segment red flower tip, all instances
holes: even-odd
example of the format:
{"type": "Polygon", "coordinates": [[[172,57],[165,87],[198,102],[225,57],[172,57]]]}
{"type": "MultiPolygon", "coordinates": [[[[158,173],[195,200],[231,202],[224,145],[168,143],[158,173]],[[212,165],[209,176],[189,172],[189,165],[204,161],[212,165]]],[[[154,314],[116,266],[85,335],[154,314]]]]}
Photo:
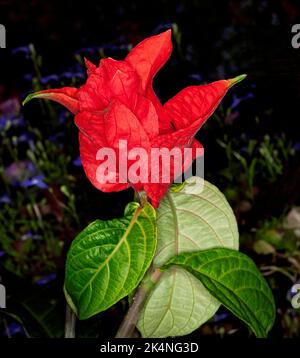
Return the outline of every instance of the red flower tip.
{"type": "Polygon", "coordinates": [[[63,105],[74,114],[78,113],[79,109],[79,102],[77,98],[76,97],[78,90],[75,88],[67,87],[63,87],[65,88],[57,89],[53,89],[45,90],[33,93],[28,95],[25,99],[22,104],[24,105],[30,101],[32,99],[36,98],[40,98],[52,100],[57,102],[63,105]]]}
{"type": "Polygon", "coordinates": [[[160,68],[163,66],[170,56],[172,51],[171,30],[169,30],[154,36],[148,38],[139,43],[128,55],[125,60],[127,62],[132,66],[141,79],[142,83],[142,88],[147,91],[149,86],[151,86],[153,78],[160,68]]]}
{"type": "Polygon", "coordinates": [[[240,75],[232,79],[230,79],[228,80],[229,84],[229,88],[231,88],[231,87],[245,79],[248,76],[245,74],[241,74],[243,75],[240,75]]]}
{"type": "Polygon", "coordinates": [[[87,74],[89,75],[95,71],[97,67],[95,66],[97,65],[95,65],[86,58],[84,58],[85,63],[87,70],[87,74]]]}

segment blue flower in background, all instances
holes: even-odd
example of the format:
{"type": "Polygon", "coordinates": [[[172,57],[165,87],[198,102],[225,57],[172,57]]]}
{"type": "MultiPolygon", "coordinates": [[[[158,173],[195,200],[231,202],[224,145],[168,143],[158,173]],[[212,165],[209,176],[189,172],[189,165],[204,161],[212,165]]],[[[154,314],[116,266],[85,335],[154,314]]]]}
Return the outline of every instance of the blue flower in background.
{"type": "Polygon", "coordinates": [[[24,333],[23,327],[18,323],[14,322],[12,323],[11,323],[7,326],[6,331],[7,329],[7,335],[9,334],[11,336],[15,335],[19,333],[25,334],[24,333]]]}
{"type": "Polygon", "coordinates": [[[27,239],[37,240],[41,239],[40,235],[33,234],[31,230],[28,231],[28,232],[23,235],[22,234],[21,240],[24,241],[29,240],[27,239]]]}
{"type": "Polygon", "coordinates": [[[23,77],[24,80],[27,81],[32,82],[33,78],[33,74],[29,73],[27,75],[26,73],[23,77]]]}
{"type": "Polygon", "coordinates": [[[296,142],[293,147],[295,151],[300,151],[300,142],[296,142]]]}
{"type": "Polygon", "coordinates": [[[18,145],[20,143],[24,143],[24,142],[28,143],[33,142],[33,138],[32,134],[28,133],[24,133],[19,136],[18,135],[17,141],[18,145]]]}
{"type": "Polygon", "coordinates": [[[50,187],[44,182],[44,176],[42,175],[37,175],[37,176],[30,178],[32,179],[27,179],[21,182],[20,185],[25,188],[35,186],[41,189],[46,189],[50,187]]]}
{"type": "Polygon", "coordinates": [[[202,78],[201,74],[197,73],[193,73],[189,75],[189,78],[197,81],[198,82],[202,82],[203,80],[203,76],[202,78]]]}
{"type": "Polygon", "coordinates": [[[5,194],[1,196],[0,199],[0,204],[10,204],[11,202],[11,200],[8,194],[5,194]]]}
{"type": "Polygon", "coordinates": [[[70,114],[69,112],[64,110],[63,108],[62,111],[61,109],[59,113],[58,120],[59,124],[64,124],[66,120],[66,119],[70,114]]]}
{"type": "Polygon", "coordinates": [[[227,318],[229,317],[229,313],[225,312],[222,312],[215,314],[213,318],[214,322],[218,322],[222,321],[227,318]]]}
{"type": "Polygon", "coordinates": [[[31,57],[31,53],[30,46],[26,45],[27,46],[23,46],[17,47],[13,49],[12,50],[12,54],[14,55],[18,54],[22,54],[26,56],[25,57],[26,59],[30,59],[31,57]]]}
{"type": "Polygon", "coordinates": [[[234,93],[233,98],[233,102],[232,102],[230,107],[232,108],[230,109],[234,109],[236,107],[242,102],[248,99],[250,99],[254,97],[253,93],[248,93],[248,94],[244,96],[239,98],[240,97],[237,97],[234,93]]]}
{"type": "Polygon", "coordinates": [[[48,137],[48,140],[52,142],[56,142],[63,138],[64,138],[64,134],[63,132],[59,132],[55,134],[48,137]]]}
{"type": "Polygon", "coordinates": [[[59,76],[59,79],[64,79],[81,78],[85,78],[85,74],[84,73],[79,71],[75,72],[68,71],[63,73],[59,76]]]}
{"type": "Polygon", "coordinates": [[[82,162],[81,161],[80,156],[77,156],[72,162],[73,165],[77,167],[81,167],[82,166],[82,162]]]}
{"type": "Polygon", "coordinates": [[[25,127],[26,125],[26,124],[23,117],[6,116],[2,116],[1,118],[0,116],[0,130],[3,130],[8,129],[11,127],[18,128],[25,127]]]}
{"type": "Polygon", "coordinates": [[[42,84],[46,84],[52,81],[57,81],[59,80],[59,76],[55,74],[53,74],[46,76],[42,77],[40,81],[41,81],[42,84]]]}
{"type": "Polygon", "coordinates": [[[87,48],[82,48],[77,51],[77,53],[94,53],[95,51],[95,49],[91,47],[87,48]]]}
{"type": "Polygon", "coordinates": [[[52,273],[40,279],[35,282],[38,285],[44,285],[56,279],[57,276],[56,273],[52,273]]]}

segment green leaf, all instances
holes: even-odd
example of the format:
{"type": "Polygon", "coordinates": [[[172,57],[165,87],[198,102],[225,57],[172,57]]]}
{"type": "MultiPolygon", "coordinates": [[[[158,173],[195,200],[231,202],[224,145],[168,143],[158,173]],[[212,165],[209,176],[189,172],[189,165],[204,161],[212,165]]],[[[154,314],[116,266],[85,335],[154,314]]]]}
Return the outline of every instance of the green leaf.
{"type": "Polygon", "coordinates": [[[155,288],[151,293],[138,323],[138,328],[144,337],[159,338],[171,336],[180,336],[192,332],[214,315],[220,304],[204,287],[202,283],[186,270],[174,266],[163,273],[155,288]]]}
{"type": "Polygon", "coordinates": [[[164,264],[172,257],[182,252],[197,251],[215,247],[225,247],[238,249],[238,242],[239,236],[235,217],[232,210],[225,197],[216,187],[200,178],[193,177],[186,181],[186,184],[180,192],[168,192],[158,208],[157,217],[157,222],[158,238],[157,249],[154,260],[154,265],[159,268],[164,264]]]}
{"type": "MultiPolygon", "coordinates": [[[[169,191],[158,208],[157,215],[158,245],[153,263],[156,268],[162,266],[171,258],[183,252],[197,251],[220,246],[236,249],[238,248],[238,231],[234,215],[231,208],[222,193],[214,186],[199,178],[193,177],[186,181],[181,191],[169,191]]],[[[143,337],[161,337],[187,335],[213,316],[220,304],[195,277],[185,270],[176,267],[164,273],[150,294],[141,313],[137,326],[143,337]]]]}
{"type": "Polygon", "coordinates": [[[184,253],[173,258],[166,264],[166,268],[171,266],[176,265],[187,270],[202,282],[212,295],[216,298],[234,314],[243,321],[253,330],[257,337],[266,337],[274,322],[275,316],[275,306],[272,293],[267,283],[251,259],[245,255],[237,251],[223,248],[215,248],[193,253],[184,253]]]}
{"type": "Polygon", "coordinates": [[[108,308],[127,295],[136,288],[150,265],[154,255],[156,246],[156,225],[155,221],[156,215],[154,208],[147,202],[143,208],[137,203],[131,203],[126,207],[124,218],[107,221],[97,220],[84,229],[74,240],[68,253],[66,265],[65,288],[66,297],[70,305],[81,319],[86,319],[108,308]]]}

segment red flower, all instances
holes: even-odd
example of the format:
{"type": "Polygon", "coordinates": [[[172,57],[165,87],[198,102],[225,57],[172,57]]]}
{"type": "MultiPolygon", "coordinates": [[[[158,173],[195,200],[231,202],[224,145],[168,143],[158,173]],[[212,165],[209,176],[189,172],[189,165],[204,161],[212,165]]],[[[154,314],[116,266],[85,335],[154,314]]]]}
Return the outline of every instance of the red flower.
{"type": "MultiPolygon", "coordinates": [[[[94,186],[103,191],[107,192],[123,190],[131,185],[137,191],[142,189],[146,192],[152,203],[156,207],[168,188],[169,183],[163,182],[159,172],[159,183],[151,183],[151,172],[152,168],[148,167],[147,182],[122,182],[119,177],[121,173],[116,169],[117,182],[100,183],[96,174],[99,164],[105,160],[96,155],[101,148],[109,148],[119,150],[120,140],[126,140],[128,151],[133,148],[143,148],[148,153],[153,148],[178,148],[183,152],[185,148],[193,148],[193,160],[196,155],[196,148],[202,148],[201,144],[194,139],[195,134],[207,119],[214,111],[230,87],[244,78],[244,75],[228,80],[222,80],[207,85],[187,87],[166,103],[162,105],[153,90],[152,85],[153,77],[169,58],[172,50],[171,31],[167,31],[144,40],[131,51],[124,61],[117,61],[111,58],[101,60],[99,67],[86,60],[88,78],[86,83],[78,89],[66,87],[59,89],[46,90],[31,94],[27,97],[24,103],[33,98],[41,98],[50,99],[62,104],[75,114],[75,123],[79,129],[80,153],[85,173],[94,186]]],[[[170,169],[170,182],[179,174],[171,162],[170,169]]],[[[183,171],[191,164],[191,159],[183,163],[183,171]]],[[[129,167],[133,160],[126,158],[126,162],[121,165],[129,167]]],[[[120,165],[120,154],[115,161],[120,165]]]]}

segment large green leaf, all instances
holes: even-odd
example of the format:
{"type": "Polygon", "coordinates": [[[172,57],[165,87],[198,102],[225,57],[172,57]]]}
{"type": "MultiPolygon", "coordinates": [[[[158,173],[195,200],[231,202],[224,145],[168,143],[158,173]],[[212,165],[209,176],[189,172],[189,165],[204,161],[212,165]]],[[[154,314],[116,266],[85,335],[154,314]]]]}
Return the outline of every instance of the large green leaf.
{"type": "MultiPolygon", "coordinates": [[[[197,178],[193,177],[188,180],[180,191],[169,191],[160,204],[157,214],[158,245],[154,261],[154,267],[161,267],[171,258],[183,252],[197,251],[220,246],[236,249],[238,248],[238,231],[234,215],[231,208],[222,193],[213,185],[205,181],[203,186],[197,178]]],[[[205,287],[188,272],[177,267],[164,273],[150,294],[139,319],[138,328],[144,337],[161,337],[185,335],[191,332],[212,317],[221,304],[209,293],[205,287]]]]}
{"type": "Polygon", "coordinates": [[[215,313],[220,304],[204,287],[201,282],[186,270],[174,266],[163,273],[161,278],[153,290],[139,321],[138,327],[144,337],[151,337],[153,338],[171,336],[179,336],[192,331],[196,329],[215,313]]]}
{"type": "Polygon", "coordinates": [[[137,203],[130,203],[125,210],[124,218],[108,221],[96,220],[81,232],[75,239],[72,244],[67,257],[65,283],[65,294],[70,305],[81,319],[85,319],[105,310],[130,293],[136,287],[143,277],[153,258],[156,246],[156,214],[154,209],[148,202],[143,208],[137,203]]]}
{"type": "Polygon", "coordinates": [[[157,222],[158,238],[157,249],[153,264],[158,267],[162,266],[168,259],[182,252],[197,251],[215,247],[225,247],[238,249],[238,242],[239,236],[235,217],[232,210],[225,197],[217,188],[208,182],[201,183],[201,178],[192,177],[188,180],[182,190],[178,192],[169,191],[159,207],[157,214],[157,222]]]}
{"type": "Polygon", "coordinates": [[[222,248],[215,248],[207,250],[191,253],[184,253],[173,258],[167,263],[166,267],[176,265],[187,270],[202,282],[209,291],[215,297],[234,314],[246,323],[255,333],[259,337],[266,337],[268,332],[274,323],[275,313],[275,306],[272,293],[267,283],[251,259],[247,256],[239,252],[233,250],[222,248]]]}

